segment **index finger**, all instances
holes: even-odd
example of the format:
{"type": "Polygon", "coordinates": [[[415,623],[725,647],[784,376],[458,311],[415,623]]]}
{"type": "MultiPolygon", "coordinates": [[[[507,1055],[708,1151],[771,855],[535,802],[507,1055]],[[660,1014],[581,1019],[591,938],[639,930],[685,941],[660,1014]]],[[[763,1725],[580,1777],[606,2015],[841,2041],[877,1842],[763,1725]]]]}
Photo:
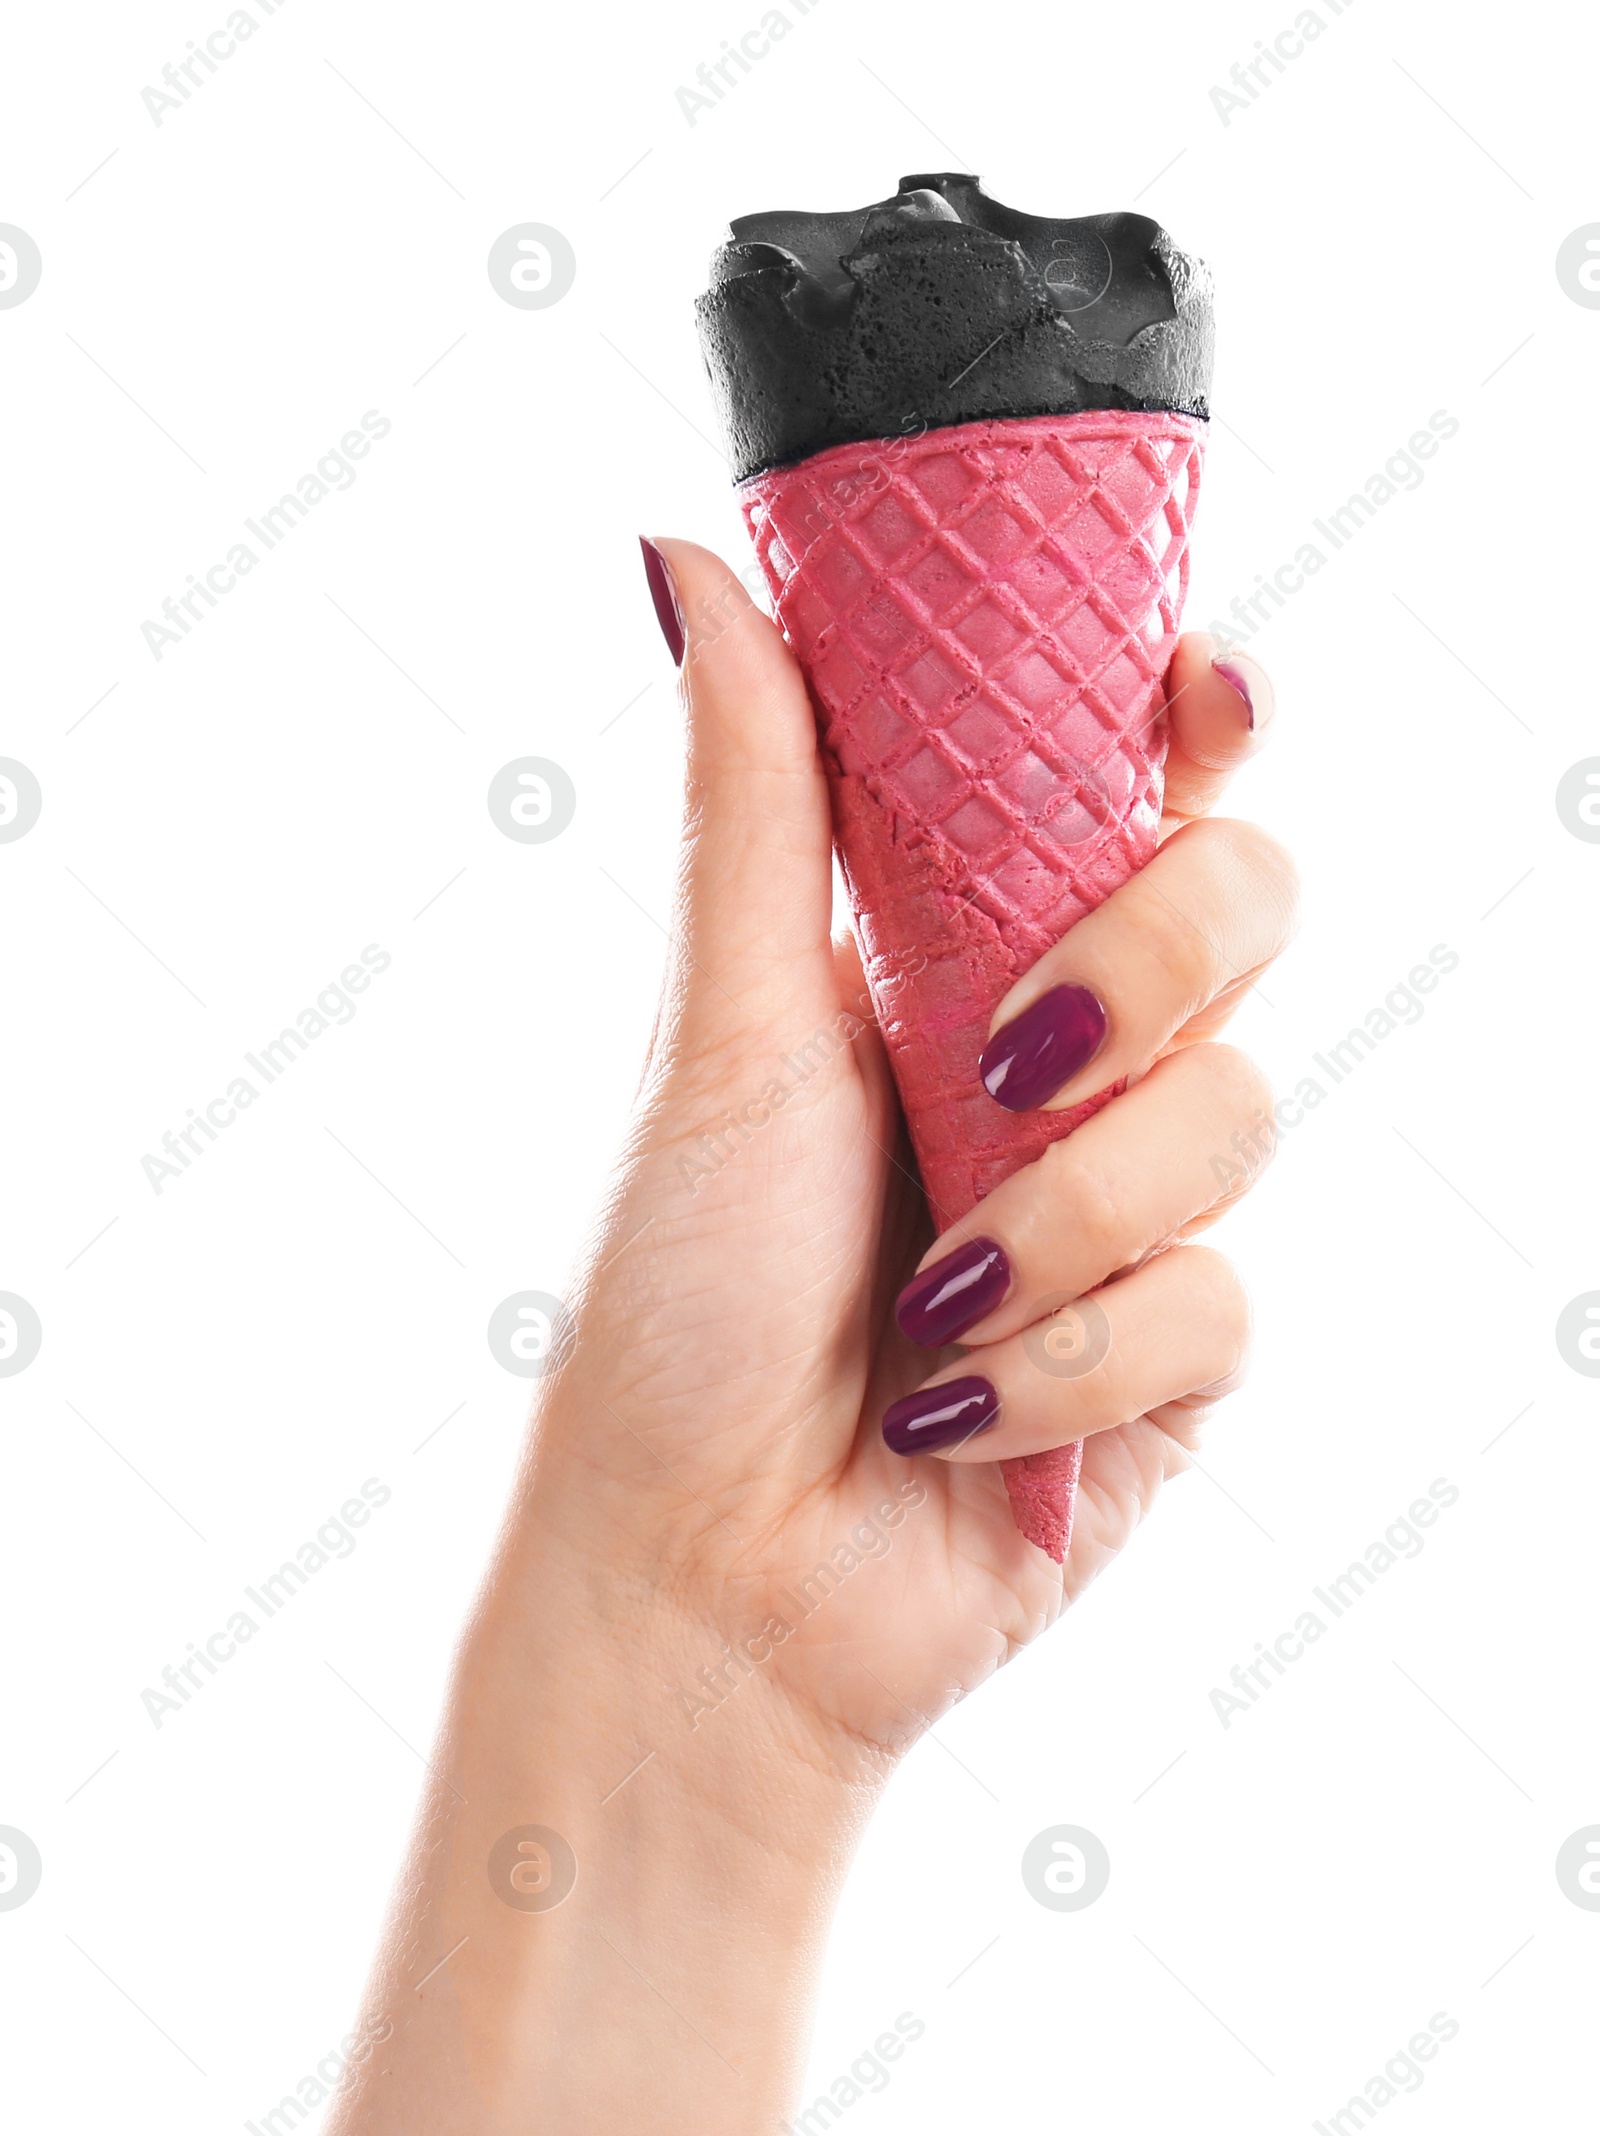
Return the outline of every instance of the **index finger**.
{"type": "Polygon", "coordinates": [[[1275,694],[1265,669],[1251,656],[1204,633],[1188,633],[1179,639],[1168,674],[1169,745],[1166,782],[1164,834],[1216,806],[1234,769],[1259,749],[1275,708],[1275,694]]]}

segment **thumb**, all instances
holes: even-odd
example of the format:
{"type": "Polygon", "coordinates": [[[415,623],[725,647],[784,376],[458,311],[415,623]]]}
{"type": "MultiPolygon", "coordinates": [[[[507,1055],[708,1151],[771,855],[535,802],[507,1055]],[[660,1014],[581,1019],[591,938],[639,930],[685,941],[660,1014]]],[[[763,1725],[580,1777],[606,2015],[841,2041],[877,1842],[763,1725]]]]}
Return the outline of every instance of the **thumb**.
{"type": "Polygon", "coordinates": [[[724,562],[694,543],[666,539],[642,542],[649,584],[670,650],[678,657],[687,721],[685,838],[678,895],[679,983],[699,1039],[717,1043],[749,1034],[796,1003],[797,987],[831,985],[831,838],[829,804],[810,701],[799,666],[774,624],[760,612],[724,562]]]}

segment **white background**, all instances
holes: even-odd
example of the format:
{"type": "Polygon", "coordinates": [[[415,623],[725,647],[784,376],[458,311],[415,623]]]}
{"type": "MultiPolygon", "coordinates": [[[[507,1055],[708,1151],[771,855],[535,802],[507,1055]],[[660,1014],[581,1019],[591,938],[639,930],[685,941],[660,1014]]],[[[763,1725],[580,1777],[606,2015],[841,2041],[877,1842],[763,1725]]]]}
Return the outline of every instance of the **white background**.
{"type": "Polygon", "coordinates": [[[674,91],[762,18],[761,0],[595,11],[287,3],[158,129],[139,92],[226,16],[216,3],[30,12],[8,30],[0,214],[37,240],[44,279],[0,324],[5,697],[0,749],[39,778],[43,816],[0,856],[7,1025],[2,1288],[29,1299],[45,1331],[37,1361],[0,1385],[6,1663],[0,1817],[39,1845],[44,1883],[0,1924],[0,1964],[19,2129],[219,2132],[269,2111],[347,2031],[417,1791],[451,1646],[499,1511],[529,1392],[488,1354],[487,1316],[514,1289],[561,1291],[622,1134],[657,989],[676,829],[680,717],[634,547],[638,529],[694,535],[746,560],[693,338],[690,303],[729,213],[880,199],[907,170],[972,169],[1005,202],[1051,214],[1139,206],[1216,271],[1220,352],[1190,620],[1221,612],[1441,409],[1460,433],[1258,636],[1283,701],[1274,744],[1236,793],[1301,859],[1307,924],[1238,1027],[1285,1090],[1439,943],[1460,966],[1285,1142],[1275,1173],[1223,1233],[1258,1301],[1258,1362],[1194,1474],[1071,1619],[917,1749],[894,1786],[849,1887],[826,1979],[809,2091],[821,2090],[904,2009],[927,2025],[883,2092],[849,2108],[849,2135],[978,2126],[1286,2131],[1333,2113],[1438,2011],[1460,2032],[1379,2122],[1410,2130],[1588,2126],[1600,1921],[1557,1889],[1556,1848],[1599,1815],[1596,1387],[1557,1354],[1557,1313],[1600,1282],[1593,1119],[1595,847],[1562,827],[1556,782],[1600,746],[1591,646],[1597,315],[1557,285],[1559,242],[1600,215],[1591,148],[1597,43],[1575,14],[1357,2],[1224,125],[1209,92],[1294,20],[1295,4],[966,10],[824,0],[691,127],[674,91]],[[393,1490],[358,1541],[157,1731],[139,1697],[370,1476],[393,1490]],[[393,958],[357,1006],[158,1197],[140,1162],[370,943],[393,958]],[[158,663],[139,629],[371,408],[393,428],[331,496],[158,663]],[[1441,1476],[1460,1501],[1249,1713],[1222,1727],[1209,1695],[1441,1476]],[[1026,1841],[1057,1823],[1089,1826],[1111,1850],[1111,1888],[1089,1912],[1047,1913],[1020,1882],[1026,1841]],[[490,242],[522,220],[557,226],[577,251],[576,286],[550,310],[513,310],[484,272],[490,242]],[[554,844],[512,844],[484,808],[491,775],[527,753],[569,770],[579,812],[554,844]]]}

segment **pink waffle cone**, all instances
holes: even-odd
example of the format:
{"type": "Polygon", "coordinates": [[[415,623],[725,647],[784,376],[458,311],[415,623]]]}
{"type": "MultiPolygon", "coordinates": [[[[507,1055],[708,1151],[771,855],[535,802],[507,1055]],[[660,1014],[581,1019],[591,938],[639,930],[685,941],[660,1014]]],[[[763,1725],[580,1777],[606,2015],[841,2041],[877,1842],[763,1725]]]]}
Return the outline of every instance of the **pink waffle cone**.
{"type": "MultiPolygon", "coordinates": [[[[778,615],[811,683],[833,801],[836,839],[873,998],[933,1213],[942,1230],[1114,1095],[1110,1090],[1063,1114],[1011,1115],[987,1096],[976,1072],[994,1006],[1037,958],[1152,855],[1160,819],[1165,748],[1164,674],[1174,646],[1187,580],[1187,544],[1203,456],[1204,423],[1179,413],[1112,411],[978,421],[902,439],[848,444],[744,482],[740,499],[778,615]]],[[[1068,1548],[1081,1445],[1002,1464],[1018,1528],[1059,1563],[1068,1548]]]]}

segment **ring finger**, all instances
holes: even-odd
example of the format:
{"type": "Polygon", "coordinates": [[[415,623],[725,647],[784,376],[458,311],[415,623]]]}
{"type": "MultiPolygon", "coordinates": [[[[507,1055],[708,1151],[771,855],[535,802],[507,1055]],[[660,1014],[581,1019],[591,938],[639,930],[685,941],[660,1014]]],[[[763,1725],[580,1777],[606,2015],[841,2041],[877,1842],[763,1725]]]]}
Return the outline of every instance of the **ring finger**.
{"type": "Polygon", "coordinates": [[[1272,1153],[1271,1089],[1255,1063],[1233,1047],[1208,1044],[1185,1047],[1161,1061],[1147,1076],[998,1187],[934,1245],[898,1300],[896,1315],[903,1334],[925,1347],[996,1343],[1188,1233],[1248,1186],[1272,1153]]]}

